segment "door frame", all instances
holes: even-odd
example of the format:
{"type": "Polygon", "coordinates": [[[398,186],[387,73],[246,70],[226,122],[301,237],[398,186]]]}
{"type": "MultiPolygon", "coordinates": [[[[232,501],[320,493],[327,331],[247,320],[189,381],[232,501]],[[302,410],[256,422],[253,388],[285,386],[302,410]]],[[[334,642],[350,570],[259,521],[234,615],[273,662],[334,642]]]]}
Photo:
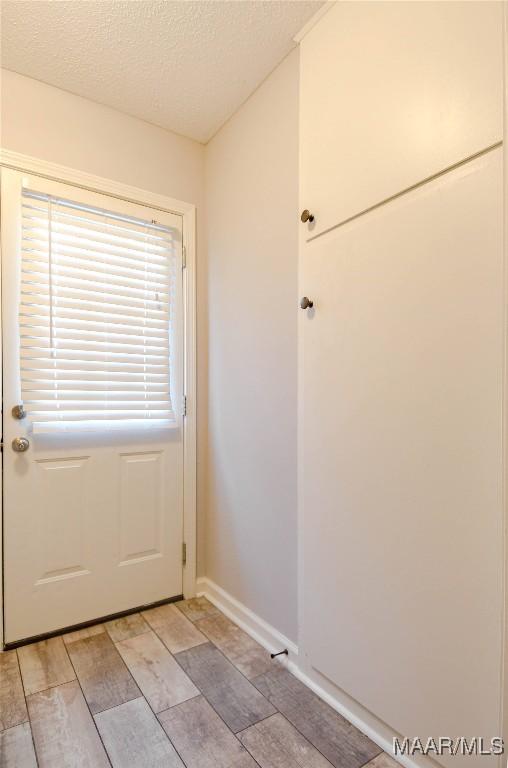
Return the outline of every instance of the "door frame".
{"type": "MultiPolygon", "coordinates": [[[[183,421],[183,541],[186,546],[186,563],[182,566],[183,596],[187,599],[196,595],[196,440],[196,306],[196,206],[192,204],[61,165],[4,149],[0,147],[0,170],[5,167],[125,200],[158,210],[182,215],[183,241],[185,261],[183,293],[184,309],[184,391],[186,399],[186,412],[183,421]]],[[[0,651],[3,646],[4,635],[3,628],[3,467],[0,474],[0,651]]],[[[1,316],[1,293],[0,289],[0,357],[2,353],[1,316]]],[[[0,376],[0,397],[2,397],[1,386],[0,376]]]]}
{"type": "Polygon", "coordinates": [[[506,754],[508,750],[508,335],[507,331],[508,313],[508,3],[504,0],[503,5],[503,52],[504,56],[503,109],[504,123],[503,127],[504,179],[503,189],[504,205],[504,283],[505,312],[504,325],[505,330],[504,349],[503,402],[504,412],[503,435],[503,515],[504,535],[502,541],[502,549],[504,573],[503,578],[504,599],[502,608],[503,618],[503,632],[501,650],[501,678],[502,682],[500,708],[500,734],[504,740],[504,755],[499,756],[499,768],[503,768],[506,763],[506,754]]]}

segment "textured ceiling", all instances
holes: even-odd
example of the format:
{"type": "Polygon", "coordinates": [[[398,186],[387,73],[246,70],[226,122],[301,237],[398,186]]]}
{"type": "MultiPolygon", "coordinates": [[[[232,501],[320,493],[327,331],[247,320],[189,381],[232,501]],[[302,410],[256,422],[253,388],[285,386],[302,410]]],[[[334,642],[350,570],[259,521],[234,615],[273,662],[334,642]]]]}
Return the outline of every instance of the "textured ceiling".
{"type": "Polygon", "coordinates": [[[240,1],[200,0],[2,0],[2,66],[101,103],[203,142],[207,141],[294,46],[292,38],[322,4],[321,0],[244,0],[240,1]]]}

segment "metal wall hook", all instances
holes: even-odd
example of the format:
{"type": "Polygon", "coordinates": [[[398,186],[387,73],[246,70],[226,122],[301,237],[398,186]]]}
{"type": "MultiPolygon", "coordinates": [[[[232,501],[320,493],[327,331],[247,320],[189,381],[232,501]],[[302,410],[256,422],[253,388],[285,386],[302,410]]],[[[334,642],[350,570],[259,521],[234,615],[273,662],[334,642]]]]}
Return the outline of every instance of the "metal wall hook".
{"type": "Polygon", "coordinates": [[[20,420],[25,418],[26,416],[26,412],[23,405],[22,404],[18,404],[13,407],[11,412],[13,417],[16,419],[20,420]]]}

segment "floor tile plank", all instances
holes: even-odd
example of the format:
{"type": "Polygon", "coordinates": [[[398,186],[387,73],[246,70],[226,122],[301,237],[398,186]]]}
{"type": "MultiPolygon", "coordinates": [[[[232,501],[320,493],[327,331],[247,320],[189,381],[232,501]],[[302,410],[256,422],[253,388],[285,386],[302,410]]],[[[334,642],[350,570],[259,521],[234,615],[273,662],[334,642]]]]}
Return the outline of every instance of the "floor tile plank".
{"type": "Polygon", "coordinates": [[[160,724],[144,699],[138,698],[114,708],[95,715],[95,720],[111,761],[113,768],[184,768],[183,764],[160,724]]]}
{"type": "Polygon", "coordinates": [[[68,657],[66,649],[61,636],[17,648],[18,655],[25,692],[27,696],[57,685],[75,680],[75,674],[68,657]]]}
{"type": "Polygon", "coordinates": [[[207,643],[178,654],[176,658],[188,675],[233,732],[239,731],[275,713],[275,709],[245,677],[211,644],[207,643]]]}
{"type": "Polygon", "coordinates": [[[69,644],[67,648],[86,699],[93,714],[124,703],[141,695],[136,684],[107,633],[104,632],[69,644]]]}
{"type": "Polygon", "coordinates": [[[366,764],[365,768],[399,768],[400,764],[392,757],[388,754],[384,752],[380,754],[368,763],[366,764]]]}
{"type": "Polygon", "coordinates": [[[195,622],[197,627],[211,642],[215,644],[234,665],[249,679],[264,674],[274,668],[279,663],[270,658],[270,654],[235,624],[222,614],[217,614],[195,622]]]}
{"type": "Polygon", "coordinates": [[[256,763],[202,695],[177,706],[167,710],[159,715],[160,722],[188,768],[257,768],[256,763]]]}
{"type": "Polygon", "coordinates": [[[142,616],[150,625],[159,636],[171,653],[177,653],[207,642],[207,638],[189,621],[175,605],[171,604],[167,604],[142,612],[142,616]]]}
{"type": "Polygon", "coordinates": [[[251,727],[239,734],[240,740],[255,759],[261,768],[296,768],[331,768],[330,763],[280,714],[276,714],[271,717],[251,727]]]}
{"type": "Polygon", "coordinates": [[[27,721],[28,717],[20,671],[18,661],[17,654],[15,650],[0,652],[0,730],[9,729],[27,721]]]}
{"type": "Polygon", "coordinates": [[[139,612],[124,617],[106,622],[105,626],[112,640],[116,643],[137,636],[151,630],[139,612]]]}
{"type": "Polygon", "coordinates": [[[107,757],[77,680],[29,696],[27,700],[39,768],[108,768],[109,764],[107,757]]]}
{"type": "Polygon", "coordinates": [[[37,768],[37,765],[30,726],[27,722],[0,732],[0,766],[3,768],[37,768]]]}
{"type": "Polygon", "coordinates": [[[219,614],[219,610],[203,596],[180,601],[175,604],[185,615],[190,621],[195,622],[206,617],[219,614]]]}
{"type": "Polygon", "coordinates": [[[149,632],[117,643],[117,648],[138,685],[154,712],[159,712],[200,694],[198,690],[160,640],[153,632],[149,632]]]}
{"type": "Polygon", "coordinates": [[[376,756],[381,752],[379,747],[335,711],[308,688],[285,669],[281,667],[253,680],[254,684],[266,697],[336,768],[359,768],[376,756]]]}
{"type": "Polygon", "coordinates": [[[105,632],[105,628],[103,624],[96,624],[89,627],[69,632],[63,635],[63,640],[66,645],[72,642],[97,635],[105,632]]]}

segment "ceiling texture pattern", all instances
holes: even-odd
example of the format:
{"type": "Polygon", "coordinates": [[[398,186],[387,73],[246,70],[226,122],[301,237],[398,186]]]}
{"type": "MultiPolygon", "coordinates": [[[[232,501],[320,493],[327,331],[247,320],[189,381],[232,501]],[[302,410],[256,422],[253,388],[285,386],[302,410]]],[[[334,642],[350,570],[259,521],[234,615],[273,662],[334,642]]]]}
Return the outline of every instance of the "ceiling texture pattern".
{"type": "Polygon", "coordinates": [[[199,0],[2,0],[1,62],[4,67],[106,105],[201,142],[205,144],[295,45],[293,37],[322,5],[322,0],[199,0]]]}

